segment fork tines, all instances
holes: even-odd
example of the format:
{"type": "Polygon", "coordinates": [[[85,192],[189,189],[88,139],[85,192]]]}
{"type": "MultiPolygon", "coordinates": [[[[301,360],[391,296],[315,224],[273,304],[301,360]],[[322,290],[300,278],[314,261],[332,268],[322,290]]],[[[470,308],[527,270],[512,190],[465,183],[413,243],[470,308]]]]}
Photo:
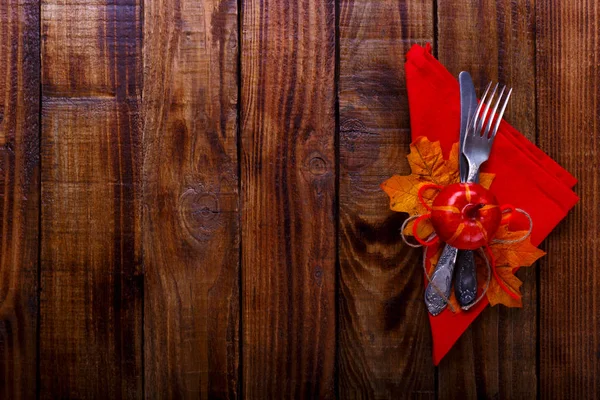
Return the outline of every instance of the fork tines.
{"type": "Polygon", "coordinates": [[[492,85],[491,81],[487,87],[475,112],[472,118],[471,132],[490,139],[494,138],[498,130],[498,128],[512,92],[512,88],[509,89],[505,96],[506,86],[502,86],[490,114],[488,115],[489,112],[499,87],[498,82],[495,86],[490,96],[487,96],[492,85]],[[496,112],[500,106],[500,110],[496,115],[496,112]]]}

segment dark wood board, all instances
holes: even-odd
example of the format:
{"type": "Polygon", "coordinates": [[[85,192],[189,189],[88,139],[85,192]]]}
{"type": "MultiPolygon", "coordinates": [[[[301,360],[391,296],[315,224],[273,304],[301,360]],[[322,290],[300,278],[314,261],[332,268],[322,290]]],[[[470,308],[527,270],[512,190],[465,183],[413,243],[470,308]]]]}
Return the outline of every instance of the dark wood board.
{"type": "Polygon", "coordinates": [[[40,197],[39,128],[39,75],[40,71],[39,52],[39,1],[12,0],[0,2],[0,322],[0,399],[26,399],[36,397],[38,286],[39,202],[40,197]]]}
{"type": "Polygon", "coordinates": [[[165,398],[311,398],[338,399],[461,398],[600,398],[599,264],[596,239],[600,234],[599,200],[600,8],[593,2],[563,2],[543,0],[456,1],[372,0],[279,1],[263,0],[5,0],[0,9],[0,399],[165,398]],[[436,369],[431,362],[431,337],[422,295],[421,251],[404,247],[398,234],[404,215],[389,211],[388,198],[378,185],[393,174],[407,174],[410,127],[404,71],[405,54],[413,44],[432,43],[433,52],[455,77],[462,70],[471,71],[479,94],[490,80],[508,84],[515,89],[505,119],[575,175],[581,201],[541,246],[549,253],[534,267],[521,270],[524,309],[488,307],[436,369]]]}
{"type": "Polygon", "coordinates": [[[144,4],[144,77],[143,101],[144,161],[144,216],[142,225],[145,275],[144,340],[146,398],[238,398],[239,330],[239,235],[237,140],[237,105],[238,21],[236,1],[146,0],[144,4]]]}
{"type": "Polygon", "coordinates": [[[45,0],[42,4],[42,181],[40,351],[40,393],[42,398],[142,398],[142,334],[141,199],[141,134],[139,113],[141,92],[141,3],[130,0],[87,3],[76,0],[63,1],[45,0]]]}
{"type": "Polygon", "coordinates": [[[405,54],[415,42],[422,45],[433,40],[433,3],[414,1],[365,1],[341,0],[340,5],[340,26],[339,111],[340,115],[339,244],[340,265],[338,306],[339,318],[339,398],[435,398],[434,368],[431,359],[431,340],[426,309],[423,303],[423,277],[420,262],[422,252],[404,245],[398,233],[406,215],[389,211],[389,199],[379,185],[394,174],[406,174],[410,172],[406,156],[411,142],[407,94],[404,73],[405,54]]]}
{"type": "MultiPolygon", "coordinates": [[[[490,81],[500,82],[514,88],[504,119],[513,125],[530,140],[535,142],[536,129],[535,108],[535,12],[534,5],[528,0],[477,3],[469,1],[438,2],[437,14],[438,26],[437,54],[439,59],[456,78],[461,70],[471,72],[477,91],[480,96],[490,81]]],[[[524,308],[520,309],[509,309],[502,306],[488,307],[472,325],[440,364],[439,369],[439,388],[440,398],[535,398],[537,391],[536,363],[537,315],[536,266],[518,271],[517,276],[525,282],[522,288],[524,308]]]]}
{"type": "Polygon", "coordinates": [[[548,254],[540,263],[539,308],[540,312],[539,367],[540,397],[545,399],[556,398],[600,399],[600,322],[597,317],[600,306],[600,287],[598,239],[600,235],[600,210],[598,206],[600,189],[600,126],[599,113],[600,93],[600,40],[599,36],[600,12],[597,3],[536,1],[537,50],[536,55],[537,77],[537,106],[539,146],[578,178],[579,182],[575,189],[581,200],[546,241],[544,247],[548,254]]]}
{"type": "Polygon", "coordinates": [[[250,0],[243,2],[241,65],[241,133],[242,295],[242,341],[243,397],[250,398],[334,398],[336,241],[335,184],[335,4],[334,0],[281,1],[277,2],[250,0]]]}

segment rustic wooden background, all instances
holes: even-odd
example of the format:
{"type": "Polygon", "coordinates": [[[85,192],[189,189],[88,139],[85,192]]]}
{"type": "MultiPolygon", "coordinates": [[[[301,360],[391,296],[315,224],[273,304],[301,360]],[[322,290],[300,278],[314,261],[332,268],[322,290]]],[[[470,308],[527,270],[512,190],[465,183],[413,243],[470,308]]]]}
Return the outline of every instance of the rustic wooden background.
{"type": "Polygon", "coordinates": [[[491,1],[343,0],[1,0],[0,13],[0,399],[171,398],[430,398],[600,398],[600,208],[600,3],[592,1],[512,0],[491,1]],[[524,270],[524,309],[488,308],[437,368],[433,367],[418,252],[402,245],[397,233],[404,216],[387,211],[387,198],[377,185],[392,174],[408,171],[409,123],[403,66],[405,54],[412,44],[428,42],[453,75],[469,69],[479,87],[493,79],[516,88],[506,119],[581,180],[576,189],[582,200],[542,246],[549,253],[534,269],[524,270]]]}

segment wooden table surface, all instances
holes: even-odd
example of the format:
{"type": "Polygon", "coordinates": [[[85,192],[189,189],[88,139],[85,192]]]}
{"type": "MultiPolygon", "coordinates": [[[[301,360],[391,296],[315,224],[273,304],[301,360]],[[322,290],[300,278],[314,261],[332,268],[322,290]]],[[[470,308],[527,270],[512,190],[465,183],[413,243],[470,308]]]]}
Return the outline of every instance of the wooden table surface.
{"type": "Polygon", "coordinates": [[[476,398],[600,398],[600,153],[600,3],[592,1],[508,0],[491,1],[335,0],[2,0],[0,12],[0,399],[174,398],[321,398],[325,399],[476,398]],[[524,309],[487,308],[438,367],[433,367],[419,251],[404,246],[397,233],[406,215],[391,212],[379,184],[394,173],[406,173],[410,129],[404,71],[405,54],[414,43],[427,44],[450,72],[471,71],[478,90],[490,80],[505,82],[516,90],[505,118],[580,180],[575,189],[582,200],[541,246],[549,253],[533,268],[518,272],[524,283],[524,309]]]}

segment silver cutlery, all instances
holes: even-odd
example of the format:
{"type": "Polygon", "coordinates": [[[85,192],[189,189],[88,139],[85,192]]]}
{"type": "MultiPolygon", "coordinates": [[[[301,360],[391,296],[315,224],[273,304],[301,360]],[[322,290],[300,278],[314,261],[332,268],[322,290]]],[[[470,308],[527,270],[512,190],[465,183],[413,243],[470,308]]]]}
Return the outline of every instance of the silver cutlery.
{"type": "MultiPolygon", "coordinates": [[[[492,94],[488,97],[492,82],[487,87],[481,101],[478,105],[471,77],[467,72],[463,71],[459,76],[461,91],[461,126],[459,144],[460,148],[459,163],[461,182],[479,182],[479,168],[488,158],[503,115],[513,89],[509,89],[505,96],[506,86],[502,87],[495,102],[494,100],[498,92],[499,84],[495,86],[492,94]]],[[[458,267],[455,286],[458,301],[462,308],[468,309],[475,299],[477,291],[477,282],[475,264],[472,251],[459,251],[450,245],[446,245],[431,277],[430,282],[425,291],[425,301],[429,312],[433,315],[439,314],[447,305],[447,300],[450,296],[453,271],[458,258],[458,267]]]]}
{"type": "Polygon", "coordinates": [[[453,272],[458,250],[454,246],[446,245],[440,257],[428,284],[425,290],[425,302],[429,313],[435,316],[445,309],[451,290],[451,285],[453,272]]]}
{"type": "MultiPolygon", "coordinates": [[[[429,312],[433,315],[438,315],[447,305],[447,301],[451,292],[451,285],[454,268],[457,258],[458,251],[454,246],[446,245],[431,277],[430,282],[425,291],[425,302],[429,312]]],[[[461,181],[465,181],[468,174],[468,166],[466,160],[462,154],[462,147],[469,122],[471,121],[478,104],[475,91],[471,77],[468,72],[462,71],[459,76],[461,107],[461,122],[459,138],[459,165],[461,181]]]]}

